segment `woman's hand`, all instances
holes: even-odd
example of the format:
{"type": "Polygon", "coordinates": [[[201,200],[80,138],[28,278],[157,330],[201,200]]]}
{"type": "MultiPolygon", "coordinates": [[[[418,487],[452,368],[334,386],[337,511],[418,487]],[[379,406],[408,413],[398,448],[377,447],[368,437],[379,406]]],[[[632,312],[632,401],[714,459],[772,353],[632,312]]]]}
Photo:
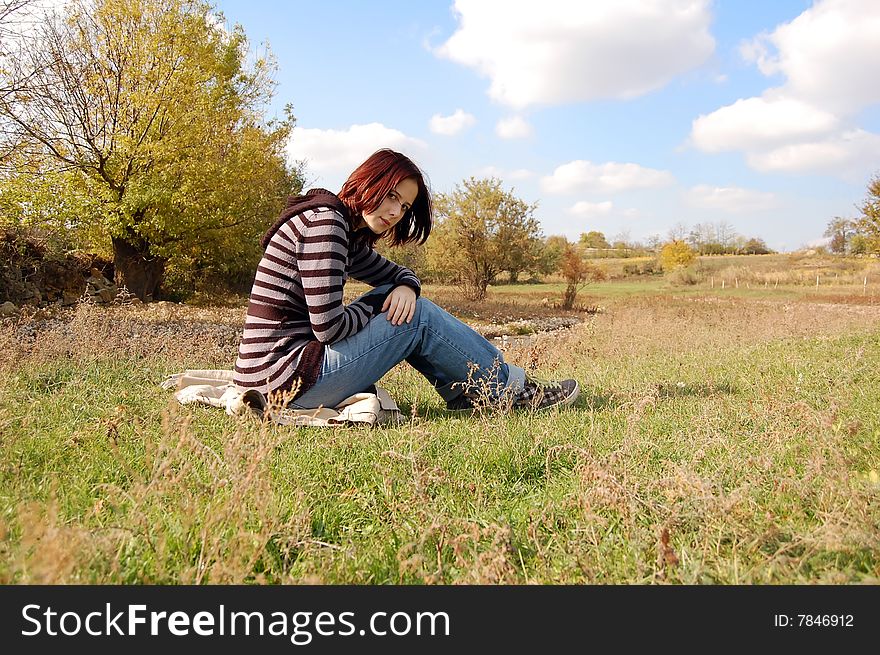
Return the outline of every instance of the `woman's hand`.
{"type": "Polygon", "coordinates": [[[401,325],[403,322],[410,323],[413,317],[415,311],[417,298],[416,293],[411,287],[401,285],[396,287],[390,292],[386,298],[381,311],[388,312],[387,318],[394,326],[401,325]]]}

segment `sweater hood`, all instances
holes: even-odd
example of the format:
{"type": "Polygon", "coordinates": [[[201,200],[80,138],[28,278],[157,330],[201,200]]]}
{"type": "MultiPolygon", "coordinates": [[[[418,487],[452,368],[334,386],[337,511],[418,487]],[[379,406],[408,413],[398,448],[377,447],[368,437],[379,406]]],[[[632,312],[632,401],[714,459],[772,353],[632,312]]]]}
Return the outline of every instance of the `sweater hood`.
{"type": "Polygon", "coordinates": [[[350,223],[350,212],[343,202],[339,199],[337,195],[323,188],[314,188],[301,195],[294,195],[288,196],[285,206],[277,220],[262,237],[260,243],[263,248],[267,247],[272,237],[283,224],[293,216],[322,207],[328,207],[340,213],[346,221],[350,223]]]}

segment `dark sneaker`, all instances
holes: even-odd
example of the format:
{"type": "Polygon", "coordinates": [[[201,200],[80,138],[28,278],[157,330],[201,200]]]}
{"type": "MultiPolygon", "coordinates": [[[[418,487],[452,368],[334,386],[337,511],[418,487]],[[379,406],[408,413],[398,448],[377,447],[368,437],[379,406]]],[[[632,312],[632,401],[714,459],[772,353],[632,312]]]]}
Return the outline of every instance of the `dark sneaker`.
{"type": "Polygon", "coordinates": [[[450,401],[447,401],[446,406],[447,411],[458,412],[470,412],[477,409],[477,404],[467,394],[463,393],[450,401]]]}
{"type": "Polygon", "coordinates": [[[494,407],[498,409],[505,407],[515,409],[535,409],[540,410],[559,405],[563,406],[572,404],[579,395],[579,385],[577,381],[569,379],[558,382],[548,382],[527,378],[524,388],[515,395],[512,400],[493,402],[464,393],[452,400],[447,402],[446,409],[453,412],[471,412],[481,408],[494,407]]]}
{"type": "Polygon", "coordinates": [[[527,378],[524,388],[518,392],[514,399],[513,404],[513,409],[544,409],[555,406],[563,406],[572,404],[579,395],[579,385],[576,380],[568,379],[557,382],[548,382],[527,378]]]}

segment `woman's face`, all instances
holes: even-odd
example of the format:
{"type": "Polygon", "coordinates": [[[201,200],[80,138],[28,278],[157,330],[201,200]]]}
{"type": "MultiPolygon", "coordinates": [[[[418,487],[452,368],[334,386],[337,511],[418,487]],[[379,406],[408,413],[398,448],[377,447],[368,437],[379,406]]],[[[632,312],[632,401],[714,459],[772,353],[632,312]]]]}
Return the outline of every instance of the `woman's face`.
{"type": "Polygon", "coordinates": [[[419,188],[415,178],[409,177],[403,180],[393,189],[389,193],[377,209],[371,213],[363,212],[363,218],[367,227],[376,234],[382,234],[394,227],[412,206],[417,197],[419,188]]]}

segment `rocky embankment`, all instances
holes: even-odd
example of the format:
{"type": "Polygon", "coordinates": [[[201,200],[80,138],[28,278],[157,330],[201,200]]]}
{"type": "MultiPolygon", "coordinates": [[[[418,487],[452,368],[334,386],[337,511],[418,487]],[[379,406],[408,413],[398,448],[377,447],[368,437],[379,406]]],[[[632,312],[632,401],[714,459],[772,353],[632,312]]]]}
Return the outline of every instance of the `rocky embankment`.
{"type": "Polygon", "coordinates": [[[503,323],[481,324],[470,323],[473,328],[488,339],[499,339],[524,337],[541,332],[548,332],[571,327],[580,323],[582,319],[575,317],[564,317],[545,316],[526,319],[521,319],[503,323]]]}

